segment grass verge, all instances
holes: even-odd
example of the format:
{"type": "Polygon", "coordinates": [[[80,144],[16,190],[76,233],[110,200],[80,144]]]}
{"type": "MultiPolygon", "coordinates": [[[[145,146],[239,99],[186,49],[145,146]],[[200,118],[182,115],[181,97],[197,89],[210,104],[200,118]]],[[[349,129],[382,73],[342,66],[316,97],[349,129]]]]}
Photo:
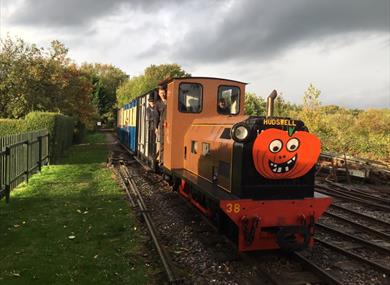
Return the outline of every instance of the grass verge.
{"type": "Polygon", "coordinates": [[[87,143],[93,144],[98,143],[105,143],[105,137],[104,133],[100,132],[87,132],[87,133],[84,140],[86,144],[87,143]]]}
{"type": "Polygon", "coordinates": [[[151,273],[138,253],[142,251],[142,237],[137,228],[135,218],[130,212],[127,204],[123,199],[123,192],[113,179],[113,173],[104,166],[107,155],[106,145],[87,145],[73,146],[68,155],[57,165],[45,167],[41,173],[33,176],[28,184],[23,184],[13,191],[10,204],[6,205],[2,200],[0,204],[0,284],[146,284],[151,282],[149,277],[151,273]]]}

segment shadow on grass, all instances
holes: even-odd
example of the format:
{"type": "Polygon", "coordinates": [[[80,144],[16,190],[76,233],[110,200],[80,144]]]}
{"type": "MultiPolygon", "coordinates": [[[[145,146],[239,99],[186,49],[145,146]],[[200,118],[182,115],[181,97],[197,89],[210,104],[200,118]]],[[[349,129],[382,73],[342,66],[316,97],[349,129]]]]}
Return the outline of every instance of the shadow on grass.
{"type": "Polygon", "coordinates": [[[101,163],[106,162],[107,156],[107,147],[104,145],[74,145],[59,161],[56,165],[71,164],[86,164],[101,163]]]}

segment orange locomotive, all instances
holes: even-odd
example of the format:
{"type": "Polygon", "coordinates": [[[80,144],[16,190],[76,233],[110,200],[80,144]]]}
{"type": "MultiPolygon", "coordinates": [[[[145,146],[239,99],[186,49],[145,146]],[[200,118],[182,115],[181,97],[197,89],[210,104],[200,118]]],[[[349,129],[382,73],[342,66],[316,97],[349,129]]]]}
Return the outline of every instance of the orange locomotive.
{"type": "Polygon", "coordinates": [[[122,143],[144,163],[164,175],[178,192],[192,203],[205,215],[218,226],[220,230],[236,243],[240,251],[281,248],[295,250],[313,245],[314,224],[331,203],[330,197],[318,196],[314,192],[314,179],[316,163],[320,153],[320,142],[318,138],[310,134],[302,121],[285,118],[273,117],[273,101],[276,96],[275,90],[267,99],[267,116],[261,117],[244,115],[245,83],[226,79],[198,77],[175,78],[162,82],[160,87],[140,96],[118,111],[118,135],[122,143]],[[155,108],[159,112],[158,123],[152,124],[151,114],[155,108]],[[162,106],[162,112],[158,106],[162,106]]]}

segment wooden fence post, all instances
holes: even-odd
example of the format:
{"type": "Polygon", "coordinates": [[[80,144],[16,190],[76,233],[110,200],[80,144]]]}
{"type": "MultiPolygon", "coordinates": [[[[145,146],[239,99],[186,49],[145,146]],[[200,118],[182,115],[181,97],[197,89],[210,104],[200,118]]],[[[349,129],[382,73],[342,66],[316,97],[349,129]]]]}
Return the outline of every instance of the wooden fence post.
{"type": "Polygon", "coordinates": [[[26,172],[25,170],[26,177],[26,181],[28,184],[29,176],[29,140],[27,140],[26,147],[27,147],[26,152],[26,172]]]}
{"type": "Polygon", "coordinates": [[[37,137],[38,141],[38,148],[39,146],[38,153],[38,164],[39,172],[41,172],[42,164],[42,136],[39,136],[37,137]]]}
{"type": "Polygon", "coordinates": [[[6,170],[5,185],[5,192],[6,202],[8,205],[10,198],[10,147],[7,146],[5,149],[5,155],[6,161],[5,166],[6,170]]]}

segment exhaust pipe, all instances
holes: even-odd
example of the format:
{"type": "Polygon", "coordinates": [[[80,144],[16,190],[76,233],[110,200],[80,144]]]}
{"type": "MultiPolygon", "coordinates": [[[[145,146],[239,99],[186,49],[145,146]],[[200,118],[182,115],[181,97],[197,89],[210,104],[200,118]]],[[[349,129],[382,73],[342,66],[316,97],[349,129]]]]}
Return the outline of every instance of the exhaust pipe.
{"type": "Polygon", "coordinates": [[[271,117],[273,116],[274,108],[274,101],[277,96],[277,91],[275,90],[273,90],[269,96],[267,98],[266,108],[267,110],[266,117],[271,117]]]}

